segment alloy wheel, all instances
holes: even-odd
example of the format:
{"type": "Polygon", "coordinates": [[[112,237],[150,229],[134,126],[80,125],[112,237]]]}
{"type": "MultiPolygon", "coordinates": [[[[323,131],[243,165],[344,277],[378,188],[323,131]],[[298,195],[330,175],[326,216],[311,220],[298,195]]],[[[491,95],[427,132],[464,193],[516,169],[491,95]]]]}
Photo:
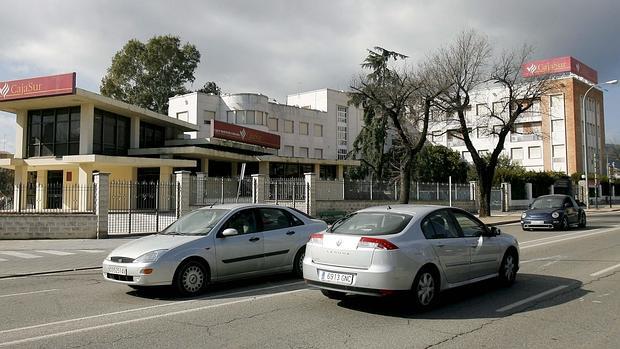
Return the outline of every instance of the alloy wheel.
{"type": "Polygon", "coordinates": [[[189,293],[195,293],[201,290],[204,284],[205,280],[205,276],[203,270],[199,266],[195,265],[190,265],[184,269],[181,278],[182,286],[185,291],[189,293]]]}
{"type": "Polygon", "coordinates": [[[513,255],[509,254],[510,255],[507,255],[505,259],[503,271],[504,273],[504,278],[508,281],[512,281],[514,277],[514,274],[515,264],[513,255]]]}
{"type": "Polygon", "coordinates": [[[435,281],[433,276],[428,272],[424,272],[421,276],[418,282],[417,289],[417,295],[419,303],[424,306],[428,306],[433,301],[435,294],[435,281]]]}

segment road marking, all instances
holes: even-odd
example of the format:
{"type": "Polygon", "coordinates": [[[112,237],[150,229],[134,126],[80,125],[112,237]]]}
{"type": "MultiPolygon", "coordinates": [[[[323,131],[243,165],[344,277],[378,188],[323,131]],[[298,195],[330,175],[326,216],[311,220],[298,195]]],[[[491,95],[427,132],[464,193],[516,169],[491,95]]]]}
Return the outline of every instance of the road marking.
{"type": "Polygon", "coordinates": [[[62,251],[52,250],[35,250],[35,252],[43,253],[48,254],[60,256],[73,255],[76,253],[62,251]]]}
{"type": "Polygon", "coordinates": [[[563,289],[569,286],[567,285],[562,285],[532,296],[517,302],[508,305],[503,307],[496,310],[496,312],[504,312],[532,301],[536,300],[545,296],[563,289]]]}
{"type": "Polygon", "coordinates": [[[610,271],[620,267],[620,264],[619,264],[612,266],[596,272],[589,275],[595,277],[606,273],[610,271]]]}
{"type": "Polygon", "coordinates": [[[533,262],[542,261],[554,260],[558,260],[562,258],[564,256],[560,255],[556,255],[556,256],[545,257],[537,258],[529,260],[520,261],[520,264],[525,264],[533,262]]]}
{"type": "Polygon", "coordinates": [[[8,297],[26,295],[42,293],[57,291],[59,290],[57,289],[46,289],[48,290],[43,290],[27,292],[11,294],[1,295],[0,294],[0,298],[4,298],[8,297]]]}
{"type": "Polygon", "coordinates": [[[252,296],[248,298],[215,304],[207,305],[200,307],[182,310],[161,314],[132,319],[93,326],[83,328],[52,333],[44,335],[6,342],[1,342],[0,346],[8,346],[36,341],[73,334],[106,328],[138,322],[161,318],[165,317],[185,314],[203,310],[217,308],[225,306],[243,303],[266,299],[278,296],[291,294],[303,291],[307,291],[307,289],[299,289],[297,290],[285,291],[272,294],[257,296],[252,296]]]}
{"type": "Polygon", "coordinates": [[[0,251],[0,254],[7,255],[20,258],[28,259],[41,258],[42,256],[26,253],[14,251],[0,251]]]}
{"type": "Polygon", "coordinates": [[[611,228],[605,230],[592,232],[592,233],[564,238],[544,242],[532,245],[524,246],[525,247],[520,247],[520,250],[529,249],[527,248],[537,247],[545,245],[550,244],[566,241],[574,239],[578,239],[588,237],[590,236],[602,234],[618,230],[618,228],[611,228]]]}
{"type": "Polygon", "coordinates": [[[134,312],[144,310],[148,310],[162,307],[195,302],[205,300],[217,299],[235,296],[250,292],[263,291],[280,287],[284,287],[304,284],[303,280],[295,282],[270,286],[239,291],[235,292],[212,296],[203,297],[199,298],[176,302],[155,305],[107,313],[71,319],[63,320],[41,324],[5,330],[0,330],[0,335],[7,333],[32,329],[67,323],[76,322],[97,318],[134,312]]]}
{"type": "Polygon", "coordinates": [[[103,253],[107,251],[103,250],[89,250],[85,249],[87,250],[76,250],[78,251],[88,253],[103,253]]]}
{"type": "MultiPolygon", "coordinates": [[[[583,234],[583,231],[579,231],[577,232],[560,234],[538,239],[531,240],[520,242],[520,244],[525,244],[537,242],[547,240],[558,238],[564,238],[562,237],[572,236],[580,234],[583,234]]],[[[592,230],[592,232],[600,230],[601,229],[595,229],[597,230],[592,230]]]]}
{"type": "Polygon", "coordinates": [[[0,258],[0,262],[7,261],[7,259],[0,258]]]}

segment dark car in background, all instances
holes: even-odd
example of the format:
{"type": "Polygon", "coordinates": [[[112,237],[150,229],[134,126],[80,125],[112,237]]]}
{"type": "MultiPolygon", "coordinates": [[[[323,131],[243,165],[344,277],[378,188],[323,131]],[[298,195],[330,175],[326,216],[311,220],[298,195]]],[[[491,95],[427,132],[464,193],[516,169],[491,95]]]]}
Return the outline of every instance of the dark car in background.
{"type": "Polygon", "coordinates": [[[573,226],[577,226],[581,228],[586,227],[586,214],[582,207],[570,196],[556,194],[554,195],[547,195],[538,197],[530,204],[529,209],[523,212],[521,218],[521,225],[523,230],[544,229],[551,229],[566,230],[573,226]]]}

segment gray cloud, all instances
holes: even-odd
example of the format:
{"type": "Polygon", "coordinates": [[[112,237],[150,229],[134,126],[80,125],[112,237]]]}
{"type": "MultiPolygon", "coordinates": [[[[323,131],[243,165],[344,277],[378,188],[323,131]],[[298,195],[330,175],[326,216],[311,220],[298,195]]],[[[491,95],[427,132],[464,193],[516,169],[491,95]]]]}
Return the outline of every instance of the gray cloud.
{"type": "MultiPolygon", "coordinates": [[[[261,92],[283,103],[286,94],[325,87],[346,89],[369,48],[378,45],[407,54],[412,64],[419,62],[428,52],[450,41],[463,29],[473,28],[487,34],[498,50],[530,43],[537,48],[534,58],[572,55],[596,69],[601,79],[620,78],[620,48],[618,44],[616,19],[620,17],[620,3],[616,0],[582,1],[501,1],[485,0],[463,1],[239,1],[55,1],[45,2],[23,0],[4,2],[0,18],[4,35],[0,43],[0,80],[77,70],[79,86],[96,91],[114,53],[133,37],[143,40],[158,34],[174,34],[196,45],[203,55],[196,73],[195,89],[210,79],[218,82],[225,92],[261,92]]],[[[606,97],[607,136],[620,142],[620,87],[610,87],[606,97]]]]}

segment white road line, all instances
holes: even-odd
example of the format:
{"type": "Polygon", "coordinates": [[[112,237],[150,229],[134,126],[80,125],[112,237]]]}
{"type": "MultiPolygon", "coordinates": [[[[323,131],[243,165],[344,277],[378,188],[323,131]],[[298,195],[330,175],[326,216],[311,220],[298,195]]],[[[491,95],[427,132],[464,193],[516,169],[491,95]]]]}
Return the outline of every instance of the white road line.
{"type": "Polygon", "coordinates": [[[95,250],[82,249],[78,250],[75,251],[78,251],[88,253],[103,253],[107,251],[103,250],[95,250]]]}
{"type": "Polygon", "coordinates": [[[63,320],[18,328],[3,330],[0,331],[0,335],[7,333],[32,329],[67,323],[75,322],[108,316],[121,314],[169,306],[190,303],[205,300],[209,300],[235,296],[251,292],[262,291],[276,288],[304,284],[302,280],[297,282],[289,283],[270,286],[259,288],[240,291],[229,293],[213,296],[204,297],[182,301],[162,304],[113,312],[94,315],[78,318],[63,320]]]}
{"type": "Polygon", "coordinates": [[[618,228],[610,228],[612,229],[608,229],[594,232],[587,234],[580,235],[568,237],[569,238],[563,238],[544,242],[532,245],[529,245],[520,247],[520,250],[522,250],[530,248],[542,246],[544,245],[557,243],[574,239],[578,239],[601,234],[607,233],[618,230],[618,228]]]}
{"type": "Polygon", "coordinates": [[[251,297],[233,301],[215,304],[207,305],[201,307],[182,310],[166,313],[121,321],[108,323],[99,325],[93,326],[72,330],[63,331],[55,333],[6,342],[1,342],[0,347],[20,344],[73,334],[95,330],[149,320],[184,314],[231,305],[266,299],[282,295],[292,294],[303,291],[307,291],[307,289],[300,289],[281,292],[278,293],[251,297]]]}
{"type": "Polygon", "coordinates": [[[612,270],[616,269],[620,267],[620,264],[619,264],[612,266],[596,272],[589,275],[595,277],[606,273],[612,270]]]}
{"type": "Polygon", "coordinates": [[[62,251],[52,250],[35,250],[35,252],[37,252],[54,255],[60,256],[73,255],[76,253],[62,251]]]}
{"type": "Polygon", "coordinates": [[[59,290],[57,289],[46,289],[48,290],[43,290],[27,292],[11,294],[1,295],[0,294],[0,298],[4,298],[8,297],[26,295],[42,293],[57,291],[59,290]]]}
{"type": "Polygon", "coordinates": [[[0,262],[7,261],[9,260],[1,258],[0,257],[0,262]]]}
{"type": "Polygon", "coordinates": [[[0,251],[0,254],[5,255],[7,255],[20,258],[28,259],[41,258],[42,256],[26,253],[14,251],[0,251]]]}
{"type": "Polygon", "coordinates": [[[504,312],[532,301],[536,300],[545,296],[563,289],[569,286],[567,285],[562,285],[532,296],[517,302],[508,305],[503,307],[496,310],[496,312],[504,312]]]}
{"type": "MultiPolygon", "coordinates": [[[[577,235],[585,233],[582,231],[577,231],[579,232],[568,233],[556,235],[538,239],[531,240],[520,242],[521,245],[531,243],[558,238],[560,238],[577,235]]],[[[589,232],[595,232],[601,230],[600,227],[599,229],[592,230],[589,232]]]]}
{"type": "Polygon", "coordinates": [[[521,264],[525,264],[533,262],[542,261],[554,260],[558,260],[564,256],[560,255],[555,255],[557,256],[553,256],[547,257],[537,258],[529,260],[520,261],[519,263],[521,264]]]}

